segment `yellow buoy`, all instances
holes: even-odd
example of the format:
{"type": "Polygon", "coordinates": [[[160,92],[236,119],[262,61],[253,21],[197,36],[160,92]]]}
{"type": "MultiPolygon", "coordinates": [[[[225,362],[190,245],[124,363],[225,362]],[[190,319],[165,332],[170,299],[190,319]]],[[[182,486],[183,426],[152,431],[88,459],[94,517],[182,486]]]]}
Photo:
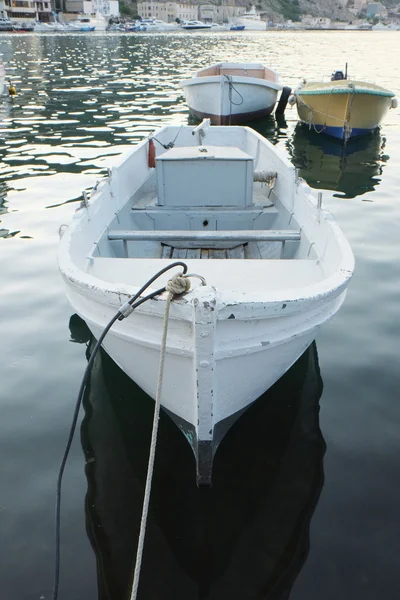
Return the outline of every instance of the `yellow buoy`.
{"type": "Polygon", "coordinates": [[[9,85],[8,90],[10,96],[12,96],[16,95],[16,89],[14,85],[13,85],[11,81],[9,81],[9,85]]]}

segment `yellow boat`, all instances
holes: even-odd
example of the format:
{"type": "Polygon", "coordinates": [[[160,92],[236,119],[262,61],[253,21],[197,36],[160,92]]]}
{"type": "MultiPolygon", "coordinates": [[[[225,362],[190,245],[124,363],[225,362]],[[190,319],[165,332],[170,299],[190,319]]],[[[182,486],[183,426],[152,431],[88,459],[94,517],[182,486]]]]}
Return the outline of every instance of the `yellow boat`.
{"type": "Polygon", "coordinates": [[[397,100],[393,92],[378,85],[352,79],[347,79],[347,74],[337,70],[332,76],[331,81],[323,82],[303,82],[289,99],[290,104],[296,104],[300,120],[319,133],[324,133],[347,142],[351,138],[369,133],[378,128],[382,119],[389,108],[397,108],[397,100]]]}

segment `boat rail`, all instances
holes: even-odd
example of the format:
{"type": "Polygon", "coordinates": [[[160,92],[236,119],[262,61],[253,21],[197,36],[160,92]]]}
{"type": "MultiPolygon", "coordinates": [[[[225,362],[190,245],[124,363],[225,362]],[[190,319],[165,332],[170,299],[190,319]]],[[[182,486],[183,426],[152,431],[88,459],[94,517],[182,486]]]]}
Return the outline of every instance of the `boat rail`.
{"type": "Polygon", "coordinates": [[[153,230],[110,230],[108,233],[108,240],[141,241],[178,241],[182,242],[186,241],[207,242],[227,242],[231,241],[245,243],[243,242],[258,241],[268,242],[297,241],[301,240],[301,232],[294,230],[271,230],[267,231],[263,230],[258,231],[254,230],[226,231],[189,231],[179,230],[175,231],[153,230]]]}

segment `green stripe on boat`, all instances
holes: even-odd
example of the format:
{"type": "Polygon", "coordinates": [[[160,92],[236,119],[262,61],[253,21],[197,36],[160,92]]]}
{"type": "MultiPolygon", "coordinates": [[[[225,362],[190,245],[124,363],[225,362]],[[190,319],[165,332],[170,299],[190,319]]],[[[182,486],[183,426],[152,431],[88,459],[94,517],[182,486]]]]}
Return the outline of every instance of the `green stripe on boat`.
{"type": "Polygon", "coordinates": [[[303,95],[316,95],[351,94],[362,94],[379,96],[388,97],[393,97],[396,95],[394,93],[388,90],[374,90],[370,88],[352,88],[348,87],[346,88],[333,88],[314,90],[298,90],[297,94],[300,96],[303,95]]]}

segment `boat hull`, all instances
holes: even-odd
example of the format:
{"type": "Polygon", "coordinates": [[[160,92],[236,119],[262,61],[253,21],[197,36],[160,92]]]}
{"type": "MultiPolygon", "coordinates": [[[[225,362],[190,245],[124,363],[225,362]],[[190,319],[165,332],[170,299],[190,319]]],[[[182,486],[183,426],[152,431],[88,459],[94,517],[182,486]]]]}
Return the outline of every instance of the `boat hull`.
{"type": "Polygon", "coordinates": [[[356,137],[370,133],[378,128],[384,116],[391,105],[393,93],[377,86],[363,86],[356,82],[350,85],[347,80],[330,83],[320,87],[313,85],[307,86],[295,92],[298,113],[300,120],[307,124],[319,133],[323,133],[344,141],[356,137]]]}
{"type": "MultiPolygon", "coordinates": [[[[267,302],[252,315],[251,307],[239,304],[230,306],[227,314],[226,307],[218,305],[216,291],[201,287],[198,295],[176,319],[172,314],[167,341],[161,404],[188,440],[196,457],[198,485],[209,485],[214,455],[223,437],[242,412],[275,383],[292,365],[313,341],[319,327],[333,316],[341,306],[345,295],[344,290],[325,298],[299,302],[295,316],[271,318],[271,307],[267,302]],[[267,318],[260,318],[260,313],[266,313],[267,318]]],[[[162,315],[138,309],[127,319],[114,325],[103,341],[103,347],[120,368],[151,397],[155,400],[160,354],[160,344],[163,322],[162,315]]],[[[69,288],[68,298],[75,311],[85,320],[95,338],[99,338],[102,332],[117,310],[88,296],[87,290],[81,294],[77,288],[73,293],[69,288]]]]}
{"type": "Polygon", "coordinates": [[[213,125],[236,125],[265,117],[271,114],[275,106],[280,85],[254,78],[238,77],[232,76],[230,82],[224,75],[214,77],[207,77],[195,78],[184,84],[185,97],[191,114],[198,119],[210,118],[213,125]]]}
{"type": "Polygon", "coordinates": [[[237,17],[234,21],[234,25],[242,26],[248,31],[266,31],[266,26],[267,26],[266,22],[262,20],[241,18],[242,17],[237,17]]]}

